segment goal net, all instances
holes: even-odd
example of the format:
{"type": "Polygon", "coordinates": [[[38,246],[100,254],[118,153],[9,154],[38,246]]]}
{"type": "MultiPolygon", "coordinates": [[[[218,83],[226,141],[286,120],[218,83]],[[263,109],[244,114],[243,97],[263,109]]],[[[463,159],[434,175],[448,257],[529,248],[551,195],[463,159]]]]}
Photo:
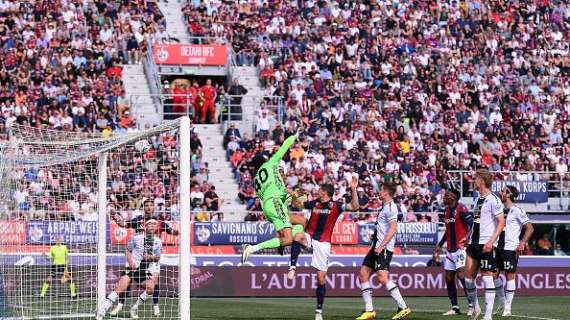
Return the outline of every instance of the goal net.
{"type": "Polygon", "coordinates": [[[8,141],[0,141],[0,318],[27,319],[93,318],[104,307],[108,295],[114,303],[104,318],[130,318],[132,306],[137,305],[136,313],[140,319],[189,319],[190,271],[189,262],[190,246],[189,190],[190,168],[189,118],[183,117],[148,130],[118,134],[93,134],[57,131],[12,125],[8,141]],[[142,262],[135,260],[130,266],[126,254],[135,255],[139,247],[146,256],[142,262]],[[119,282],[126,279],[129,287],[121,289],[119,282]],[[158,261],[157,243],[162,244],[158,261]],[[116,306],[122,302],[122,311],[116,306]]]}

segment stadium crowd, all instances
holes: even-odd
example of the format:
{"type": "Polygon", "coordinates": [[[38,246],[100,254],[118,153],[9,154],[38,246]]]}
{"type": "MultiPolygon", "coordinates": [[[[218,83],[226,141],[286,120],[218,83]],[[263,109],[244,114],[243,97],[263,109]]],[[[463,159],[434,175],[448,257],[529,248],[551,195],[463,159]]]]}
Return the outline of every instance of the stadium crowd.
{"type": "MultiPolygon", "coordinates": [[[[48,129],[81,132],[119,133],[136,130],[136,122],[124,94],[121,64],[139,63],[146,49],[146,41],[163,42],[167,40],[164,18],[155,2],[147,1],[11,1],[1,0],[0,5],[0,125],[0,139],[5,140],[13,123],[48,129]]],[[[142,208],[143,199],[152,198],[165,219],[175,218],[178,213],[176,191],[178,185],[176,141],[172,136],[161,135],[150,139],[151,151],[141,155],[131,146],[116,149],[109,157],[109,213],[122,213],[142,208]]],[[[79,170],[93,173],[97,165],[85,160],[75,164],[78,167],[62,166],[52,168],[49,175],[45,170],[31,169],[21,174],[14,196],[17,210],[2,212],[5,217],[23,219],[96,220],[96,180],[88,176],[80,176],[79,170]]]]}
{"type": "Polygon", "coordinates": [[[135,124],[125,97],[121,79],[122,71],[121,63],[139,63],[146,46],[146,40],[158,41],[162,39],[164,19],[156,3],[144,1],[137,2],[113,1],[84,1],[80,2],[58,0],[54,1],[0,1],[0,54],[4,57],[0,61],[0,104],[2,129],[8,128],[15,122],[32,126],[73,131],[89,131],[102,130],[119,131],[133,128],[135,124]]]}
{"type": "Polygon", "coordinates": [[[238,137],[230,152],[242,189],[241,196],[250,206],[256,203],[250,189],[251,177],[244,160],[279,144],[302,124],[307,126],[306,133],[294,147],[284,166],[288,187],[311,193],[319,182],[330,181],[338,185],[340,198],[346,187],[345,176],[354,170],[361,175],[363,203],[373,208],[377,200],[378,185],[387,179],[402,183],[398,193],[404,212],[425,212],[441,207],[441,189],[447,183],[447,170],[463,170],[485,167],[494,170],[529,170],[557,172],[569,183],[570,89],[569,25],[570,9],[567,3],[552,1],[453,1],[291,1],[189,2],[186,9],[190,32],[197,35],[225,38],[232,42],[238,64],[257,65],[267,95],[280,95],[287,98],[284,121],[267,128],[267,120],[259,121],[255,137],[238,137]]]}

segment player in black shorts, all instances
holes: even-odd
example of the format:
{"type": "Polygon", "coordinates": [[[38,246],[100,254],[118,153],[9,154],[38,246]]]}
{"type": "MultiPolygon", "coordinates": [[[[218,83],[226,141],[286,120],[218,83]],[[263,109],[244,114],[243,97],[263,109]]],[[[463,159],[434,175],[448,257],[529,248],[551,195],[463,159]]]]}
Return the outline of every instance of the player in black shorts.
{"type": "Polygon", "coordinates": [[[503,210],[503,205],[500,199],[491,192],[491,188],[493,180],[492,174],[486,170],[478,170],[475,175],[475,186],[478,190],[479,196],[473,212],[473,226],[470,233],[467,250],[466,272],[465,285],[468,296],[468,300],[473,303],[473,308],[469,309],[468,314],[474,318],[478,318],[481,313],[481,308],[478,302],[475,280],[480,270],[485,289],[485,311],[483,320],[491,320],[493,312],[493,308],[495,296],[495,287],[493,275],[496,265],[496,254],[495,249],[500,234],[504,228],[505,222],[503,210]]]}
{"type": "Polygon", "coordinates": [[[50,247],[49,254],[45,256],[51,260],[52,265],[50,267],[49,275],[42,285],[40,297],[45,297],[53,280],[58,278],[61,279],[61,283],[69,283],[71,296],[73,299],[77,297],[76,287],[71,275],[71,271],[68,267],[69,263],[69,252],[67,246],[63,242],[63,236],[58,236],[56,239],[56,243],[50,247]]]}
{"type": "Polygon", "coordinates": [[[368,253],[365,257],[361,266],[359,276],[362,297],[365,303],[365,310],[356,320],[365,320],[374,319],[376,315],[373,305],[372,298],[372,290],[369,280],[371,274],[376,273],[378,280],[387,290],[390,295],[397,303],[398,309],[391,319],[396,320],[405,319],[411,314],[411,310],[403,299],[398,287],[389,277],[389,270],[395,244],[395,235],[397,231],[397,218],[399,210],[393,198],[395,194],[397,185],[390,183],[384,183],[381,188],[380,194],[383,204],[382,208],[379,210],[375,225],[375,231],[371,247],[368,253]]]}
{"type": "Polygon", "coordinates": [[[505,228],[499,238],[497,249],[497,271],[495,274],[495,285],[500,304],[495,312],[497,315],[502,312],[502,316],[511,316],[511,307],[515,292],[516,286],[515,278],[519,254],[523,253],[534,230],[525,211],[513,204],[520,192],[513,186],[506,186],[501,193],[501,199],[505,207],[504,212],[506,223],[505,228]],[[501,271],[505,272],[507,281],[505,285],[499,275],[501,271]]]}
{"type": "MultiPolygon", "coordinates": [[[[148,198],[143,201],[144,214],[133,218],[127,221],[123,220],[119,215],[114,216],[115,221],[120,227],[134,229],[136,233],[143,232],[145,221],[152,219],[157,219],[159,224],[158,233],[159,235],[162,231],[172,235],[178,235],[178,230],[171,227],[167,221],[160,220],[160,215],[155,212],[154,199],[148,198]]],[[[116,315],[121,311],[129,293],[131,288],[129,287],[119,295],[119,302],[114,309],[109,312],[110,315],[116,315]]],[[[158,280],[153,293],[153,314],[156,316],[160,316],[160,309],[159,304],[160,290],[158,280]]]]}
{"type": "Polygon", "coordinates": [[[143,304],[152,293],[155,285],[158,280],[159,263],[162,249],[162,243],[156,234],[158,227],[158,221],[151,219],[146,221],[145,226],[145,232],[137,234],[130,239],[125,251],[125,255],[127,262],[127,268],[123,273],[116,286],[115,290],[110,293],[100,309],[97,313],[97,320],[102,320],[107,312],[119,298],[119,295],[127,289],[133,280],[143,285],[144,290],[140,295],[135,303],[131,308],[131,319],[138,319],[138,307],[143,304]]]}

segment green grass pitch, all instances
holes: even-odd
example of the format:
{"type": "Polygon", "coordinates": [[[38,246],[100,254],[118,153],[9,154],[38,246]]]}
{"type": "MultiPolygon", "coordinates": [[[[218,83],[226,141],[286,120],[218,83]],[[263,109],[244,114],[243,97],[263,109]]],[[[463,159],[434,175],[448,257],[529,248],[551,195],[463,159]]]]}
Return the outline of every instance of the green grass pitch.
{"type": "MultiPolygon", "coordinates": [[[[315,299],[311,297],[303,298],[191,298],[191,320],[231,319],[242,320],[274,320],[278,319],[289,320],[307,320],[314,319],[314,309],[315,299]]],[[[528,319],[541,320],[570,320],[569,297],[515,297],[513,312],[516,316],[505,318],[498,316],[494,316],[495,320],[505,319],[520,320],[528,319]]],[[[444,317],[440,314],[449,309],[449,300],[444,297],[432,298],[413,297],[405,299],[413,311],[408,320],[439,320],[443,319],[456,320],[467,320],[465,315],[449,317],[444,317]]],[[[323,316],[325,320],[347,320],[356,318],[363,307],[362,298],[326,298],[323,316]]],[[[93,300],[80,300],[64,303],[60,301],[38,301],[36,307],[40,307],[42,315],[51,314],[50,319],[59,319],[68,318],[64,315],[87,310],[94,309],[93,300]]],[[[179,319],[178,312],[178,302],[176,298],[160,298],[162,316],[156,318],[152,314],[152,304],[150,300],[138,310],[140,319],[179,319]]],[[[395,305],[392,299],[388,297],[376,297],[374,301],[378,320],[390,319],[395,309],[395,305]]],[[[104,319],[130,319],[129,308],[134,301],[131,297],[127,302],[122,312],[116,317],[108,316],[104,319]]],[[[462,305],[462,312],[467,311],[463,300],[462,305]]],[[[34,312],[29,312],[27,316],[33,316],[34,312]]],[[[90,317],[77,319],[94,319],[90,317]]],[[[480,297],[480,304],[484,299],[480,297]]]]}
{"type": "MultiPolygon", "coordinates": [[[[191,320],[223,319],[236,319],[245,320],[268,319],[303,320],[314,319],[315,298],[191,298],[191,320]]],[[[513,312],[516,316],[505,318],[496,315],[492,319],[509,319],[518,320],[525,319],[548,320],[565,320],[570,319],[569,306],[570,301],[568,297],[515,297],[513,304],[513,312]]],[[[440,314],[448,310],[450,306],[447,298],[421,298],[415,297],[405,299],[413,312],[408,318],[409,320],[468,319],[465,315],[449,317],[444,317],[440,314]]],[[[325,303],[323,317],[327,320],[354,319],[363,308],[362,298],[326,298],[325,303]]],[[[377,311],[377,320],[390,319],[395,310],[395,305],[392,299],[388,297],[374,298],[375,307],[377,311]]],[[[462,305],[462,312],[466,312],[466,306],[462,305]]],[[[483,299],[479,297],[481,304],[483,299]]]]}

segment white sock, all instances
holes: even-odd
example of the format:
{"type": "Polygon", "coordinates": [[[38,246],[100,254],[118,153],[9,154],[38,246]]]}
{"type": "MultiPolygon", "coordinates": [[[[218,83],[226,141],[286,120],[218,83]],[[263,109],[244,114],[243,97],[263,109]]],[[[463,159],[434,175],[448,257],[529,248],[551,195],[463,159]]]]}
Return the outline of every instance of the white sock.
{"type": "Polygon", "coordinates": [[[485,302],[486,306],[485,311],[485,318],[488,319],[492,318],[494,304],[495,296],[496,296],[495,287],[494,281],[492,276],[484,276],[482,277],[485,287],[485,302]]]}
{"type": "Polygon", "coordinates": [[[107,297],[103,303],[103,310],[101,310],[101,313],[104,314],[111,308],[114,303],[118,298],[118,294],[114,291],[112,291],[107,297]]]}
{"type": "Polygon", "coordinates": [[[494,280],[494,284],[496,292],[496,295],[501,304],[505,305],[505,292],[502,280],[500,279],[502,278],[497,278],[495,279],[494,280]]]}
{"type": "Polygon", "coordinates": [[[143,291],[143,293],[141,293],[137,300],[132,307],[132,309],[136,310],[142,304],[147,300],[148,296],[149,295],[145,292],[147,291],[143,291]]]}
{"type": "Polygon", "coordinates": [[[473,279],[467,278],[465,278],[465,283],[467,291],[468,299],[469,303],[472,304],[475,309],[479,307],[478,299],[477,294],[477,288],[475,283],[473,279]]]}
{"type": "Polygon", "coordinates": [[[401,295],[399,290],[396,284],[391,281],[390,281],[386,284],[386,288],[392,297],[397,303],[399,308],[403,309],[407,307],[407,306],[401,295]]]}
{"type": "Polygon", "coordinates": [[[374,310],[372,298],[372,289],[368,281],[367,281],[360,284],[361,286],[361,294],[365,303],[365,311],[372,311],[374,310]]]}
{"type": "Polygon", "coordinates": [[[512,304],[512,303],[515,293],[516,287],[516,283],[514,279],[512,280],[508,280],[506,284],[505,297],[506,295],[505,304],[510,308],[512,304]]]}

